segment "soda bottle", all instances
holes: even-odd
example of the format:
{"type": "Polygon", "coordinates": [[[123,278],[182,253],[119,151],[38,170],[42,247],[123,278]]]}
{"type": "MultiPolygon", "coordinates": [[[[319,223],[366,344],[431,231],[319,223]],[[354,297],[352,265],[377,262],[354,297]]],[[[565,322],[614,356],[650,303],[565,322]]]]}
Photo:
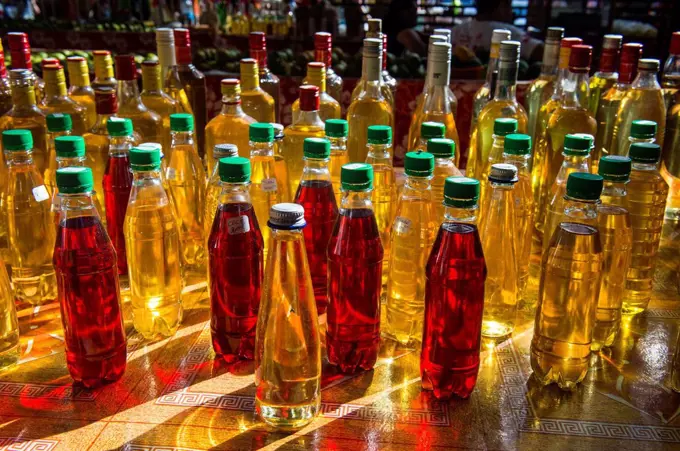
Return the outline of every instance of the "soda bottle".
{"type": "Polygon", "coordinates": [[[0,342],[0,371],[12,366],[18,362],[21,354],[19,335],[19,329],[16,309],[15,305],[14,296],[4,261],[0,258],[0,336],[2,339],[0,342]]]}
{"type": "Polygon", "coordinates": [[[326,343],[329,362],[345,373],[353,373],[360,369],[371,370],[376,362],[380,343],[380,300],[383,258],[384,254],[377,223],[371,200],[371,192],[373,188],[373,167],[367,164],[352,163],[344,166],[341,174],[343,194],[339,213],[328,248],[329,305],[327,311],[327,328],[326,343]]]}
{"type": "Polygon", "coordinates": [[[484,285],[486,277],[486,267],[477,225],[477,205],[481,186],[475,178],[451,177],[446,180],[444,198],[445,216],[429,257],[426,269],[425,315],[420,365],[422,388],[433,392],[437,399],[448,399],[452,394],[466,399],[475,387],[480,361],[479,357],[484,300],[484,285]],[[442,321],[443,317],[451,320],[442,321]]]}
{"type": "Polygon", "coordinates": [[[329,165],[328,165],[334,192],[336,202],[341,199],[341,183],[340,176],[342,166],[349,163],[349,156],[347,150],[347,146],[348,124],[346,120],[342,119],[330,119],[325,122],[325,135],[331,144],[331,151],[329,165]]]}
{"type": "Polygon", "coordinates": [[[328,167],[331,148],[330,142],[322,138],[307,138],[304,142],[304,166],[301,180],[295,198],[294,202],[303,206],[305,219],[307,226],[303,229],[304,242],[310,266],[313,290],[318,313],[322,314],[326,312],[328,301],[328,294],[327,249],[338,214],[338,210],[328,167]]]}
{"type": "MultiPolygon", "coordinates": [[[[219,204],[219,199],[223,186],[219,171],[219,164],[216,164],[209,177],[206,188],[206,198],[204,212],[204,235],[207,241],[210,235],[217,208],[219,204]]],[[[233,157],[238,156],[238,149],[236,145],[232,144],[218,144],[213,147],[213,159],[218,162],[223,158],[233,157]]]]}
{"type": "Polygon", "coordinates": [[[455,164],[455,142],[451,139],[439,138],[429,139],[427,146],[427,152],[432,154],[435,158],[435,163],[432,181],[431,182],[432,196],[434,204],[434,211],[435,225],[443,220],[445,207],[442,201],[444,194],[445,180],[450,177],[463,176],[455,164]]]}
{"type": "Polygon", "coordinates": [[[304,426],[312,421],[320,410],[321,362],[320,338],[317,313],[302,231],[305,226],[304,210],[301,205],[284,203],[275,205],[271,209],[268,225],[271,229],[271,250],[267,260],[260,309],[258,315],[255,344],[256,411],[265,423],[278,429],[293,430],[304,426]]]}
{"type": "MultiPolygon", "coordinates": [[[[85,167],[85,142],[83,138],[79,136],[60,136],[55,139],[55,148],[56,156],[55,160],[58,166],[55,170],[54,174],[55,178],[54,180],[55,184],[52,192],[52,203],[51,208],[57,227],[59,224],[59,212],[60,208],[59,203],[60,199],[56,183],[56,169],[68,167],[85,167]]],[[[95,208],[100,208],[95,198],[95,208]]],[[[94,193],[94,189],[91,191],[94,193]]]]}
{"type": "Polygon", "coordinates": [[[57,184],[59,192],[59,222],[53,260],[56,272],[68,370],[74,380],[88,387],[94,387],[120,379],[125,371],[127,354],[126,337],[122,317],[121,299],[115,249],[101,222],[95,204],[96,196],[93,191],[93,178],[91,169],[83,166],[57,169],[57,184]]]}
{"type": "Polygon", "coordinates": [[[250,161],[245,158],[233,156],[217,160],[219,176],[222,182],[211,233],[208,240],[209,264],[209,281],[212,343],[216,354],[229,363],[242,359],[254,359],[255,334],[263,274],[263,241],[260,229],[250,198],[249,188],[250,172],[250,161]]]}

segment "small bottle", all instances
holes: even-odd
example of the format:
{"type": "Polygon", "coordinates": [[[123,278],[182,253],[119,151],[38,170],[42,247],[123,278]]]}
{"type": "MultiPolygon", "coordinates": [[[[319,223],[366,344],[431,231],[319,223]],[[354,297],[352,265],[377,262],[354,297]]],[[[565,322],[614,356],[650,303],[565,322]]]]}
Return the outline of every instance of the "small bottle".
{"type": "Polygon", "coordinates": [[[170,124],[170,115],[183,112],[180,104],[164,91],[161,82],[161,68],[158,61],[144,61],[142,64],[142,85],[143,89],[140,95],[142,101],[145,106],[152,111],[158,114],[161,118],[163,130],[162,139],[162,144],[165,149],[170,149],[170,137],[171,133],[170,124]]]}
{"type": "Polygon", "coordinates": [[[19,336],[19,328],[14,296],[4,261],[0,258],[0,337],[2,337],[0,344],[0,370],[4,370],[9,368],[16,364],[19,360],[21,355],[21,350],[19,336]]]}
{"type": "Polygon", "coordinates": [[[630,176],[630,181],[627,185],[629,208],[633,231],[633,243],[631,261],[626,282],[626,289],[623,302],[623,315],[633,315],[643,312],[649,304],[652,288],[653,277],[657,260],[656,256],[660,241],[666,203],[669,189],[668,185],[659,172],[660,146],[654,143],[634,143],[630,148],[628,156],[632,159],[632,170],[630,176]]]}
{"type": "MultiPolygon", "coordinates": [[[[204,212],[204,236],[208,239],[211,232],[215,216],[219,203],[220,194],[224,186],[221,180],[219,169],[219,163],[214,168],[208,179],[206,190],[206,198],[204,212]]],[[[222,158],[238,157],[238,148],[233,144],[225,144],[216,144],[213,149],[213,160],[219,162],[222,158]]],[[[247,180],[250,181],[250,175],[247,180]]]]}
{"type": "Polygon", "coordinates": [[[329,305],[327,311],[327,328],[326,343],[329,362],[338,367],[344,373],[355,373],[361,369],[368,370],[372,369],[377,359],[380,342],[380,297],[382,281],[383,249],[371,200],[371,193],[373,186],[373,169],[369,164],[351,163],[342,167],[342,184],[343,194],[338,218],[328,248],[329,305]]]}
{"type": "Polygon", "coordinates": [[[50,193],[54,193],[56,189],[56,177],[57,163],[55,145],[56,138],[63,136],[70,136],[72,132],[72,122],[70,114],[54,113],[48,115],[46,119],[47,129],[47,158],[48,166],[44,176],[44,182],[50,193]]]}
{"type": "Polygon", "coordinates": [[[0,116],[4,116],[12,107],[12,100],[10,84],[9,78],[5,62],[5,55],[1,42],[0,44],[0,116]]]}
{"type": "Polygon", "coordinates": [[[259,75],[257,61],[251,58],[246,58],[240,61],[241,98],[243,111],[258,122],[266,122],[270,123],[275,122],[275,102],[273,98],[260,87],[259,75]]]}
{"type": "MultiPolygon", "coordinates": [[[[315,62],[311,62],[307,64],[307,75],[303,81],[303,85],[311,85],[319,88],[319,116],[323,122],[329,119],[339,119],[341,116],[341,104],[326,92],[326,86],[325,67],[323,63],[315,62]]],[[[292,113],[293,117],[297,116],[299,109],[299,98],[292,104],[292,113]]]]}
{"type": "Polygon", "coordinates": [[[626,279],[631,256],[632,240],[633,240],[630,215],[628,210],[627,187],[631,170],[631,161],[629,157],[615,156],[606,156],[601,159],[599,167],[599,174],[604,180],[604,186],[601,197],[601,204],[597,206],[598,214],[598,225],[602,246],[603,272],[597,307],[596,322],[594,326],[591,347],[591,351],[598,351],[602,348],[612,346],[621,322],[621,312],[626,279]]]}
{"type": "Polygon", "coordinates": [[[462,177],[461,173],[455,165],[455,143],[453,140],[444,138],[433,138],[428,141],[427,146],[427,152],[432,154],[435,158],[435,163],[431,185],[432,194],[434,209],[435,227],[437,227],[444,217],[444,212],[445,206],[442,201],[444,194],[445,182],[448,177],[462,177]]]}
{"type": "Polygon", "coordinates": [[[73,133],[80,136],[88,130],[87,110],[69,97],[66,85],[64,71],[61,65],[49,65],[42,68],[45,79],[45,88],[43,100],[41,103],[41,107],[46,114],[55,113],[70,114],[73,124],[73,133]]]}
{"type": "Polygon", "coordinates": [[[83,57],[74,56],[67,58],[67,66],[70,85],[68,91],[68,96],[86,110],[86,118],[85,131],[89,131],[95,123],[97,115],[95,105],[95,93],[90,83],[89,70],[87,62],[83,57]]]}
{"type": "Polygon", "coordinates": [[[292,200],[292,195],[290,192],[290,180],[286,160],[283,155],[283,142],[285,135],[285,127],[281,124],[273,123],[274,131],[274,151],[275,169],[276,179],[282,181],[281,192],[282,202],[288,202],[292,200]]]}
{"type": "Polygon", "coordinates": [[[7,34],[7,40],[10,50],[12,66],[13,70],[17,70],[21,69],[30,71],[35,94],[38,103],[42,103],[45,85],[43,80],[35,74],[32,63],[31,48],[27,33],[21,32],[11,32],[7,34]]]}
{"type": "Polygon", "coordinates": [[[473,106],[472,121],[470,130],[473,130],[477,122],[479,115],[486,104],[493,98],[499,70],[500,50],[501,42],[511,40],[511,31],[504,29],[494,29],[492,34],[489,58],[487,67],[485,83],[478,89],[473,98],[473,106]]]}
{"type": "Polygon", "coordinates": [[[590,95],[588,109],[594,117],[598,111],[599,102],[606,92],[617,83],[618,75],[616,71],[616,66],[623,38],[621,35],[613,34],[608,34],[603,36],[602,50],[599,62],[599,69],[590,80],[589,87],[590,95]]]}
{"type": "Polygon", "coordinates": [[[95,77],[92,86],[95,91],[102,89],[111,89],[116,90],[118,85],[116,78],[114,76],[114,69],[112,56],[110,51],[106,50],[93,50],[94,69],[95,77]]]}
{"type": "Polygon", "coordinates": [[[519,240],[516,231],[516,222],[514,186],[518,181],[517,168],[511,164],[493,164],[488,178],[490,185],[489,195],[482,207],[481,219],[479,228],[488,271],[484,292],[484,313],[482,327],[482,336],[496,340],[503,340],[509,337],[514,329],[518,298],[518,261],[516,256],[519,240]]]}
{"type": "Polygon", "coordinates": [[[423,152],[407,152],[404,159],[406,180],[398,199],[395,219],[392,225],[389,247],[391,251],[387,274],[386,303],[386,323],[382,334],[404,345],[413,345],[422,341],[426,275],[426,266],[434,238],[435,224],[440,221],[435,221],[432,194],[430,183],[434,167],[434,155],[423,152]]]}
{"type": "MultiPolygon", "coordinates": [[[[52,197],[52,204],[51,208],[57,228],[59,224],[59,213],[60,207],[59,203],[61,199],[58,194],[58,190],[56,182],[56,171],[61,168],[72,167],[85,167],[85,143],[83,138],[79,136],[61,136],[55,139],[56,166],[54,173],[54,185],[49,187],[52,197]]],[[[95,198],[94,203],[95,207],[100,208],[95,198]]],[[[91,195],[96,195],[93,187],[91,195]]]]}
{"type": "Polygon", "coordinates": [[[124,329],[115,249],[100,220],[95,204],[96,197],[93,191],[93,179],[91,170],[82,166],[57,169],[57,184],[59,191],[59,224],[54,252],[54,265],[57,275],[59,300],[63,327],[67,366],[72,379],[86,387],[91,388],[119,380],[125,371],[127,355],[126,335],[124,329]]]}
{"type": "Polygon", "coordinates": [[[51,214],[51,205],[49,192],[43,183],[43,178],[32,158],[33,139],[29,130],[16,129],[2,132],[3,149],[8,167],[8,173],[5,198],[8,224],[8,236],[12,281],[16,298],[20,301],[27,302],[33,305],[41,305],[56,299],[57,295],[56,279],[52,261],[55,238],[55,229],[51,214]]]}
{"type": "Polygon", "coordinates": [[[314,299],[309,267],[302,233],[305,226],[304,211],[301,205],[284,203],[273,206],[269,215],[268,225],[271,230],[271,252],[267,260],[255,341],[255,359],[256,411],[266,424],[281,430],[296,430],[308,424],[319,414],[321,395],[321,352],[317,310],[314,299]]]}
{"type": "Polygon", "coordinates": [[[212,344],[216,354],[228,363],[232,363],[240,359],[254,360],[255,336],[263,275],[263,240],[258,221],[250,200],[249,185],[251,169],[249,159],[232,155],[218,160],[218,173],[222,183],[217,205],[213,214],[215,218],[208,240],[210,308],[212,344]]]}
{"type": "Polygon", "coordinates": [[[603,184],[602,176],[585,173],[571,173],[568,179],[564,210],[557,229],[549,239],[548,251],[543,254],[537,307],[530,359],[534,377],[544,386],[555,382],[562,390],[573,390],[585,377],[589,367],[593,327],[595,323],[598,299],[602,275],[602,247],[597,226],[597,207],[603,184]]]}
{"type": "Polygon", "coordinates": [[[326,87],[329,95],[334,98],[338,103],[342,102],[342,95],[343,79],[332,69],[332,34],[325,32],[317,32],[314,36],[315,56],[314,60],[324,64],[326,69],[326,87]]]}
{"type": "Polygon", "coordinates": [[[420,362],[422,389],[432,391],[437,399],[445,400],[454,395],[464,398],[469,397],[476,383],[480,360],[481,331],[484,305],[484,285],[487,273],[485,261],[477,226],[477,208],[480,189],[478,180],[462,177],[450,177],[446,181],[444,201],[446,212],[428,260],[426,268],[425,307],[423,338],[420,362]],[[442,321],[442,318],[458,318],[454,321],[442,321]]]}
{"type": "Polygon", "coordinates": [[[499,118],[494,121],[494,126],[492,138],[492,145],[490,151],[482,169],[481,186],[481,191],[480,204],[483,205],[486,193],[489,189],[488,177],[490,173],[491,165],[502,162],[505,143],[505,137],[510,134],[517,133],[517,120],[513,118],[499,118]]]}
{"type": "Polygon", "coordinates": [[[173,335],[181,323],[183,311],[181,297],[182,286],[180,245],[178,227],[168,196],[163,187],[160,170],[161,166],[160,151],[156,148],[132,148],[130,152],[130,165],[134,178],[126,215],[124,230],[128,261],[133,324],[136,330],[145,338],[167,337],[173,335]]]}
{"type": "Polygon", "coordinates": [[[438,122],[422,122],[420,129],[420,138],[417,145],[413,150],[415,152],[423,152],[427,151],[428,142],[432,139],[439,139],[446,138],[445,133],[445,124],[438,122]]]}
{"type": "Polygon", "coordinates": [[[260,85],[264,91],[268,93],[275,101],[275,122],[280,122],[280,98],[281,94],[279,78],[270,71],[267,64],[267,56],[266,33],[260,32],[251,32],[249,35],[249,53],[251,58],[254,58],[257,62],[260,80],[260,85]]]}
{"type": "Polygon", "coordinates": [[[347,150],[347,146],[348,124],[346,120],[342,119],[330,119],[325,122],[325,135],[331,144],[331,151],[329,165],[329,169],[335,197],[337,203],[341,198],[341,167],[349,163],[349,156],[347,150]]]}

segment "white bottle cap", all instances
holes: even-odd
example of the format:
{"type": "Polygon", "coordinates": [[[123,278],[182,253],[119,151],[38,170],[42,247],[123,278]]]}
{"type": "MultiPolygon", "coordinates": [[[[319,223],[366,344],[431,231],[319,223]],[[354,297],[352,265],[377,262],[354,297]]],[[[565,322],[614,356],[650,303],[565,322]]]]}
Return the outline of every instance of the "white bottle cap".
{"type": "Polygon", "coordinates": [[[303,228],[306,224],[304,217],[304,210],[301,205],[293,203],[280,203],[272,206],[270,212],[269,225],[278,228],[303,228]]]}
{"type": "Polygon", "coordinates": [[[510,164],[499,163],[491,165],[491,170],[489,176],[489,181],[492,181],[504,183],[513,183],[518,181],[517,169],[514,165],[510,164]]]}
{"type": "Polygon", "coordinates": [[[450,43],[451,41],[451,30],[446,28],[438,28],[433,30],[433,35],[439,35],[443,36],[447,38],[447,42],[450,43]]]}
{"type": "Polygon", "coordinates": [[[492,33],[492,38],[491,40],[492,44],[498,44],[502,42],[503,41],[512,39],[511,38],[511,33],[509,30],[503,29],[494,29],[492,33]]]}

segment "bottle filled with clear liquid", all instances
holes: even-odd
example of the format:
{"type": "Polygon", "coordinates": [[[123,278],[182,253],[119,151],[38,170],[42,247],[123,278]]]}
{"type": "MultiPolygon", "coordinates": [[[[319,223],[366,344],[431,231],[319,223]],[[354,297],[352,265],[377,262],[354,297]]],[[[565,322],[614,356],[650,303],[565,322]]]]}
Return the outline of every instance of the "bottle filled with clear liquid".
{"type": "Polygon", "coordinates": [[[349,163],[349,157],[347,149],[347,144],[348,124],[346,120],[342,119],[328,119],[325,124],[325,135],[331,144],[331,152],[328,166],[331,177],[335,198],[337,203],[341,198],[341,167],[349,163]]]}
{"type": "MultiPolygon", "coordinates": [[[[204,227],[204,235],[207,241],[210,235],[219,202],[219,198],[223,188],[223,185],[219,171],[219,163],[214,166],[212,171],[209,175],[206,187],[206,198],[204,210],[204,217],[203,221],[204,227]]],[[[238,150],[237,145],[225,143],[215,145],[212,151],[213,159],[218,162],[223,158],[238,157],[238,150]]]]}
{"type": "Polygon", "coordinates": [[[450,177],[462,177],[461,173],[458,169],[455,163],[455,157],[456,149],[454,140],[443,138],[432,138],[427,143],[427,152],[432,154],[435,158],[435,164],[431,184],[432,196],[434,209],[433,213],[435,221],[435,227],[438,227],[438,223],[443,220],[445,207],[441,200],[444,195],[445,180],[450,177]]]}

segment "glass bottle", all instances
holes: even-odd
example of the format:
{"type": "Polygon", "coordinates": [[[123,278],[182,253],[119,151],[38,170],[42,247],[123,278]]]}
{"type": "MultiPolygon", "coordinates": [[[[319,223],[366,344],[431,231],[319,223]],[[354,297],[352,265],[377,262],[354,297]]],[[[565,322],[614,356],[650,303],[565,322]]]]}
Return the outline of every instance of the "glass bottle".
{"type": "Polygon", "coordinates": [[[118,83],[114,75],[113,58],[112,60],[111,52],[107,50],[93,50],[94,69],[95,77],[92,83],[92,86],[95,91],[102,89],[110,89],[117,90],[118,83]]]}
{"type": "Polygon", "coordinates": [[[590,94],[588,108],[594,117],[597,113],[599,103],[601,99],[607,91],[617,83],[618,77],[616,70],[616,66],[623,37],[616,34],[608,34],[603,37],[602,49],[599,62],[599,69],[590,80],[589,85],[590,94]]]}
{"type": "MultiPolygon", "coordinates": [[[[220,203],[220,196],[224,187],[219,170],[219,163],[214,168],[208,179],[206,187],[206,197],[203,222],[204,226],[204,235],[207,240],[210,236],[217,209],[220,203]]],[[[213,160],[218,162],[224,158],[238,157],[238,148],[234,144],[216,144],[213,149],[213,160]]],[[[248,184],[250,181],[250,171],[248,171],[248,184]]],[[[251,202],[249,197],[248,202],[251,202]]]]}
{"type": "Polygon", "coordinates": [[[434,155],[423,152],[407,152],[404,159],[406,180],[398,198],[395,219],[391,227],[390,258],[387,271],[386,304],[386,322],[382,334],[404,345],[413,345],[422,342],[426,283],[426,265],[434,240],[435,222],[432,195],[430,184],[434,167],[434,155]]]}
{"type": "Polygon", "coordinates": [[[19,328],[13,292],[7,272],[5,262],[0,258],[0,370],[4,370],[10,368],[18,362],[21,355],[21,351],[19,335],[19,328]]]}
{"type": "Polygon", "coordinates": [[[666,211],[666,218],[674,222],[680,221],[680,157],[677,151],[680,147],[680,30],[672,34],[668,57],[664,65],[662,83],[667,110],[666,129],[664,137],[661,172],[669,187],[669,194],[666,211]]]}
{"type": "Polygon", "coordinates": [[[628,191],[628,203],[633,232],[632,255],[627,277],[623,303],[623,314],[632,315],[643,312],[649,305],[656,262],[656,256],[660,240],[664,216],[664,212],[669,189],[667,184],[659,172],[660,146],[654,143],[634,143],[630,148],[628,156],[632,159],[632,169],[627,187],[628,191]]]}
{"type": "Polygon", "coordinates": [[[494,97],[499,69],[500,53],[501,42],[511,40],[511,31],[504,29],[494,29],[492,34],[489,58],[487,66],[485,82],[476,92],[473,98],[473,109],[470,130],[474,130],[478,122],[478,118],[486,104],[494,97]]]}
{"type": "Polygon", "coordinates": [[[429,140],[427,144],[427,152],[432,154],[435,158],[435,162],[431,184],[433,203],[434,209],[435,227],[438,227],[438,223],[443,220],[445,207],[442,201],[444,195],[445,183],[446,179],[450,177],[462,177],[461,173],[455,165],[455,143],[453,140],[444,138],[435,138],[429,140]]]}
{"type": "Polygon", "coordinates": [[[349,163],[349,156],[347,150],[347,146],[348,124],[346,120],[342,119],[330,119],[325,122],[325,135],[331,145],[330,161],[328,165],[336,201],[337,203],[341,198],[341,167],[349,163]]]}
{"type": "Polygon", "coordinates": [[[161,84],[165,93],[173,99],[179,106],[180,112],[192,114],[193,112],[192,105],[188,97],[180,74],[180,70],[177,64],[177,52],[175,46],[174,30],[171,28],[156,28],[156,42],[158,61],[160,68],[160,76],[161,84]]]}
{"type": "Polygon", "coordinates": [[[350,161],[365,161],[367,150],[367,130],[369,125],[382,125],[391,126],[394,121],[394,111],[391,105],[390,99],[385,96],[381,89],[381,78],[380,63],[382,55],[382,41],[375,39],[365,39],[363,51],[362,76],[355,89],[358,93],[353,98],[347,113],[348,127],[348,149],[350,161]]]}
{"type": "Polygon", "coordinates": [[[12,98],[9,78],[5,63],[4,50],[0,41],[0,117],[5,115],[12,107],[12,98]]]}
{"type": "Polygon", "coordinates": [[[343,195],[338,218],[328,248],[328,277],[329,303],[327,311],[327,321],[326,344],[329,362],[338,367],[342,373],[354,373],[362,369],[369,370],[373,368],[378,356],[380,341],[380,299],[382,275],[383,249],[371,200],[371,193],[373,186],[373,169],[369,164],[351,163],[342,167],[342,183],[343,195]]]}
{"type": "Polygon", "coordinates": [[[669,55],[664,64],[661,83],[664,90],[664,94],[667,110],[680,102],[680,94],[678,94],[680,87],[680,31],[672,32],[669,48],[669,55]]]}
{"type": "Polygon", "coordinates": [[[52,255],[55,239],[55,229],[50,210],[51,206],[49,193],[43,182],[42,176],[32,158],[33,139],[30,130],[5,130],[2,134],[2,142],[8,169],[6,192],[6,208],[8,224],[8,239],[12,271],[11,275],[16,299],[34,305],[41,305],[56,299],[57,291],[55,273],[52,264],[52,255]]]}
{"type": "MultiPolygon", "coordinates": [[[[396,79],[393,78],[386,69],[387,63],[387,44],[386,35],[382,33],[382,20],[377,18],[369,18],[367,21],[367,31],[365,37],[380,40],[382,49],[381,58],[379,62],[381,75],[381,90],[384,96],[388,99],[393,111],[395,111],[396,79]]],[[[351,98],[354,100],[359,91],[356,86],[351,98]]]]}
{"type": "Polygon", "coordinates": [[[68,96],[74,101],[86,110],[86,116],[85,131],[90,131],[96,120],[95,93],[90,83],[89,70],[87,62],[83,57],[74,56],[67,58],[67,67],[70,85],[68,91],[68,96]]]}
{"type": "Polygon", "coordinates": [[[464,398],[469,397],[476,383],[480,360],[481,331],[484,305],[484,285],[487,274],[485,261],[477,226],[477,203],[479,195],[479,182],[473,178],[451,177],[446,180],[444,201],[446,212],[429,257],[426,268],[425,309],[420,368],[422,388],[433,392],[437,399],[445,400],[454,395],[464,398]],[[442,321],[442,318],[456,318],[456,321],[442,321]]]}
{"type": "MultiPolygon", "coordinates": [[[[452,43],[451,33],[451,29],[445,28],[438,28],[433,30],[432,35],[439,37],[443,37],[447,39],[444,41],[437,40],[434,42],[444,42],[452,44],[452,54],[455,47],[452,43]]],[[[458,101],[450,86],[451,85],[446,86],[447,96],[450,104],[450,108],[453,113],[455,119],[457,115],[458,105],[458,101]]],[[[422,102],[422,99],[417,98],[416,100],[418,106],[418,102],[422,102]]]]}
{"type": "Polygon", "coordinates": [[[427,151],[428,142],[432,139],[439,139],[446,138],[445,133],[446,129],[444,124],[439,122],[422,122],[420,128],[420,135],[419,140],[416,147],[411,150],[417,152],[422,152],[427,151]]]}
{"type": "Polygon", "coordinates": [[[492,145],[487,159],[482,168],[481,185],[480,204],[484,206],[484,199],[489,190],[490,185],[488,178],[492,165],[498,163],[502,163],[504,147],[505,147],[505,137],[510,134],[517,133],[517,128],[518,124],[516,119],[512,118],[499,118],[494,121],[494,125],[492,139],[492,145]]]}
{"type": "Polygon", "coordinates": [[[271,123],[275,122],[275,102],[273,98],[260,87],[259,73],[256,59],[247,58],[240,61],[241,97],[243,111],[258,122],[266,122],[271,123]]]}
{"type": "Polygon", "coordinates": [[[54,193],[56,189],[56,171],[58,166],[56,157],[55,142],[56,138],[63,136],[70,136],[72,132],[72,125],[71,116],[68,114],[57,113],[47,114],[46,120],[47,128],[47,168],[44,174],[44,182],[50,194],[54,193]]]}
{"type": "Polygon", "coordinates": [[[251,32],[249,35],[249,51],[250,57],[255,59],[257,62],[260,80],[260,87],[274,99],[275,103],[275,114],[276,122],[280,122],[280,83],[279,78],[270,71],[267,65],[267,57],[266,34],[262,32],[251,32]]]}
{"type": "Polygon", "coordinates": [[[341,104],[342,100],[343,86],[343,79],[333,70],[332,63],[332,34],[325,32],[318,32],[314,34],[315,55],[314,60],[324,64],[326,69],[326,86],[328,94],[341,104]]]}
{"type": "Polygon", "coordinates": [[[54,260],[65,343],[67,368],[74,381],[90,388],[119,380],[125,371],[127,358],[126,334],[124,329],[115,250],[100,220],[95,204],[96,197],[93,191],[93,178],[90,168],[78,167],[69,167],[57,170],[57,184],[59,191],[59,223],[54,251],[54,260]]]}
{"type": "Polygon", "coordinates": [[[41,104],[44,96],[44,81],[34,73],[31,55],[31,47],[29,42],[27,33],[21,32],[9,32],[6,36],[9,46],[12,65],[12,68],[16,70],[21,69],[28,70],[31,74],[32,81],[34,86],[34,90],[37,102],[41,104]]]}
{"type": "Polygon", "coordinates": [[[164,149],[170,149],[170,137],[171,133],[170,124],[170,115],[177,113],[181,113],[182,109],[178,102],[168,95],[163,89],[161,82],[161,68],[158,61],[144,61],[142,64],[142,91],[140,95],[143,105],[160,116],[163,130],[161,143],[164,149]]]}
{"type": "Polygon", "coordinates": [[[283,155],[283,142],[285,135],[285,127],[281,124],[273,123],[275,137],[274,138],[274,150],[275,172],[277,180],[282,180],[281,192],[282,202],[288,202],[292,200],[292,195],[290,192],[290,180],[286,160],[283,155]]]}
{"type": "Polygon", "coordinates": [[[318,313],[322,314],[326,312],[328,301],[328,294],[327,249],[338,214],[338,209],[332,186],[329,165],[331,146],[328,140],[321,138],[307,138],[304,142],[304,167],[302,177],[295,197],[294,202],[303,206],[305,219],[307,226],[303,231],[305,247],[309,262],[313,289],[318,313]]]}
{"type": "Polygon", "coordinates": [[[542,385],[557,383],[562,390],[573,390],[585,377],[588,370],[591,350],[592,333],[596,317],[598,294],[601,283],[603,262],[601,241],[597,225],[597,206],[603,183],[601,176],[585,173],[572,173],[568,178],[564,209],[558,227],[549,239],[548,251],[543,254],[542,261],[543,269],[540,276],[538,304],[531,347],[530,361],[535,379],[542,385]]]}
{"type": "MultiPolygon", "coordinates": [[[[339,119],[341,116],[341,104],[326,92],[326,86],[325,67],[323,63],[313,62],[307,63],[307,75],[303,81],[303,85],[311,85],[319,88],[319,117],[324,122],[329,119],[339,119]]],[[[292,113],[293,117],[297,116],[299,109],[299,98],[292,104],[292,113]]]]}
{"type": "Polygon", "coordinates": [[[180,325],[183,313],[181,295],[182,287],[180,245],[178,227],[167,195],[163,187],[160,170],[161,164],[160,151],[156,148],[139,149],[134,147],[130,152],[130,163],[133,174],[133,184],[125,220],[125,234],[131,295],[133,326],[144,338],[167,337],[173,335],[180,325]]]}
{"type": "Polygon", "coordinates": [[[222,183],[216,207],[211,216],[215,217],[208,240],[209,267],[210,317],[212,344],[216,354],[228,363],[243,359],[254,360],[255,336],[263,276],[263,240],[259,224],[250,199],[249,186],[251,167],[248,159],[233,155],[218,160],[218,173],[222,183]]]}
{"type": "Polygon", "coordinates": [[[305,226],[303,206],[283,202],[272,207],[268,223],[271,233],[271,253],[267,260],[255,341],[255,358],[256,412],[266,424],[280,430],[296,430],[308,424],[319,414],[321,406],[321,353],[318,317],[313,294],[312,283],[302,232],[305,226]]]}
{"type": "Polygon", "coordinates": [[[43,68],[43,75],[45,78],[45,88],[43,100],[41,104],[41,108],[46,114],[55,113],[70,114],[73,124],[73,133],[80,136],[87,131],[87,110],[69,97],[67,91],[63,68],[59,65],[48,65],[43,68]]]}
{"type": "MultiPolygon", "coordinates": [[[[51,208],[56,226],[59,227],[60,198],[56,181],[56,173],[58,169],[69,167],[85,167],[85,143],[82,137],[78,136],[67,136],[60,136],[55,139],[55,164],[54,173],[48,172],[52,178],[53,185],[48,187],[51,194],[51,208]]],[[[93,201],[95,208],[99,209],[99,205],[96,199],[93,201]]],[[[90,190],[92,196],[96,196],[94,188],[90,190]]]]}

